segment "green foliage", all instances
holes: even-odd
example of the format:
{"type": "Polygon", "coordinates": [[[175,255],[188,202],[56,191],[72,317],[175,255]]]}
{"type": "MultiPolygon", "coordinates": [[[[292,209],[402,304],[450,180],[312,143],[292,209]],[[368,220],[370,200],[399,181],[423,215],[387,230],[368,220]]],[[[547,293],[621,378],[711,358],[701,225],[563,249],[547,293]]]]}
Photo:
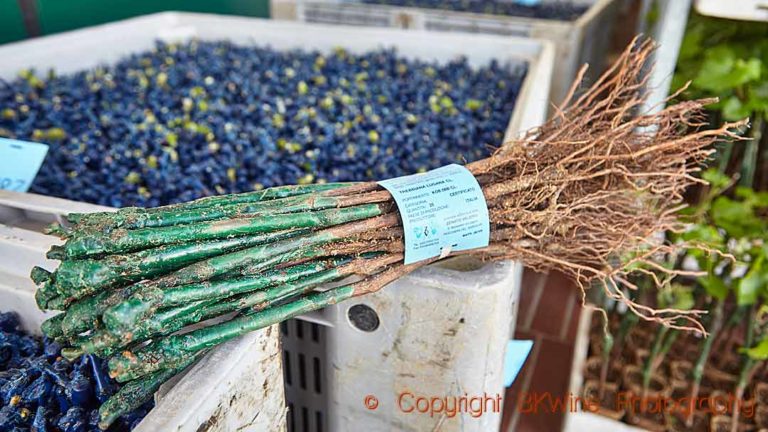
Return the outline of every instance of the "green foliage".
{"type": "Polygon", "coordinates": [[[665,307],[683,310],[687,310],[692,309],[695,303],[693,295],[693,289],[692,287],[679,284],[672,284],[669,289],[661,291],[658,296],[658,301],[660,306],[665,307]]]}
{"type": "Polygon", "coordinates": [[[764,338],[766,339],[761,340],[758,344],[751,348],[746,351],[748,356],[754,360],[768,360],[768,338],[764,338]]]}
{"type": "Polygon", "coordinates": [[[760,23],[742,22],[692,15],[680,50],[677,70],[673,80],[673,88],[678,88],[690,80],[692,84],[684,96],[688,98],[695,98],[716,96],[721,100],[715,108],[720,109],[725,120],[738,120],[755,115],[765,117],[768,113],[768,24],[760,23]]]}
{"type": "Polygon", "coordinates": [[[768,221],[762,218],[755,213],[755,207],[753,203],[746,201],[738,201],[724,196],[720,196],[712,203],[711,214],[712,222],[718,227],[724,230],[730,237],[737,238],[747,237],[755,233],[759,233],[765,230],[768,226],[768,221]]]}
{"type": "Polygon", "coordinates": [[[720,301],[725,300],[728,294],[728,287],[722,278],[711,274],[708,275],[699,279],[699,283],[703,286],[708,294],[720,301]]]}
{"type": "Polygon", "coordinates": [[[733,48],[727,45],[718,45],[705,52],[702,65],[694,79],[696,86],[701,89],[716,92],[723,92],[754,81],[760,80],[762,62],[757,58],[738,58],[737,54],[733,48]]]}
{"type": "Polygon", "coordinates": [[[701,177],[709,183],[711,194],[718,195],[724,191],[731,183],[731,179],[723,173],[717,170],[710,169],[703,172],[701,177]]]}
{"type": "Polygon", "coordinates": [[[737,280],[737,303],[741,306],[752,305],[757,303],[761,294],[765,295],[766,291],[765,287],[768,282],[768,275],[765,270],[763,265],[765,257],[761,256],[751,266],[749,271],[744,277],[737,280]]]}
{"type": "Polygon", "coordinates": [[[719,300],[725,300],[732,291],[738,305],[743,306],[756,304],[768,296],[768,227],[768,193],[755,191],[744,187],[736,187],[731,197],[722,194],[732,185],[731,179],[715,170],[707,170],[701,176],[710,182],[711,190],[699,204],[688,209],[687,214],[694,223],[679,237],[684,241],[703,246],[688,250],[688,256],[696,260],[699,268],[707,272],[706,276],[698,277],[697,282],[708,295],[719,300]],[[726,254],[735,258],[735,262],[724,257],[726,254]]]}
{"type": "Polygon", "coordinates": [[[757,336],[757,342],[750,347],[742,350],[752,361],[763,361],[768,360],[768,304],[763,304],[757,312],[753,325],[754,332],[757,336]]]}
{"type": "MultiPolygon", "coordinates": [[[[710,188],[698,204],[687,209],[683,213],[692,224],[680,235],[670,235],[671,241],[684,241],[691,245],[701,245],[687,250],[685,257],[672,260],[677,268],[682,267],[686,259],[693,259],[705,274],[696,278],[694,282],[674,280],[669,289],[659,292],[658,296],[658,306],[682,309],[709,308],[714,317],[728,303],[736,305],[734,317],[738,316],[738,311],[759,310],[757,317],[748,319],[745,324],[750,332],[739,351],[743,356],[741,377],[748,376],[747,370],[758,362],[768,360],[768,192],[758,192],[746,187],[733,187],[734,180],[712,168],[702,173],[702,178],[709,182],[710,188]]],[[[698,361],[702,369],[707,360],[710,344],[703,347],[701,356],[698,361]]],[[[665,266],[671,261],[667,258],[658,264],[665,266]]],[[[721,330],[709,328],[716,333],[721,330]]]]}

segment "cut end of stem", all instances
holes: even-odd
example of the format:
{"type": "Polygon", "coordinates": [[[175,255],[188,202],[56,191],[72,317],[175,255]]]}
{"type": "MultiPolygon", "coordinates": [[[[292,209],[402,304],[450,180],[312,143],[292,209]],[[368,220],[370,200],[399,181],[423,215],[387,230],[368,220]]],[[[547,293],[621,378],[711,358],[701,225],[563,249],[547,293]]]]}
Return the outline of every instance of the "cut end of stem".
{"type": "Polygon", "coordinates": [[[61,355],[66,359],[70,361],[72,361],[84,354],[84,351],[79,348],[71,347],[66,347],[61,349],[61,355]]]}

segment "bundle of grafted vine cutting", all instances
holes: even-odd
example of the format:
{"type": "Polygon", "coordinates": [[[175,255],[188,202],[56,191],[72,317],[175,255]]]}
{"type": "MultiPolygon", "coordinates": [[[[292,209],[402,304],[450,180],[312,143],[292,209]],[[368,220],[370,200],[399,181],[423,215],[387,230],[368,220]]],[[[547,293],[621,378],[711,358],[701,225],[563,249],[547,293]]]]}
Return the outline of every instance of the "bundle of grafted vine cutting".
{"type": "MultiPolygon", "coordinates": [[[[372,183],[289,186],[236,195],[210,197],[187,203],[149,209],[127,208],[113,213],[69,214],[68,223],[53,230],[67,241],[51,250],[49,256],[62,262],[53,274],[38,268],[33,270],[40,308],[64,311],[45,322],[43,332],[69,346],[63,352],[69,356],[91,353],[109,358],[110,375],[129,384],[101,407],[102,427],[151,396],[160,384],[212,347],[237,336],[349,298],[375,292],[396,279],[440,258],[403,265],[403,231],[397,208],[389,192],[372,183]]],[[[623,302],[641,317],[674,327],[700,329],[697,311],[658,310],[632,301],[631,271],[674,272],[654,265],[651,258],[680,246],[662,243],[654,233],[682,228],[675,216],[685,188],[698,180],[692,175],[708,158],[713,140],[737,137],[730,131],[742,124],[728,124],[717,130],[702,129],[701,109],[709,100],[681,102],[654,113],[643,113],[644,68],[653,49],[651,41],[635,42],[604,75],[578,97],[570,96],[547,123],[506,145],[489,158],[467,165],[482,187],[490,214],[491,236],[489,247],[450,254],[470,254],[486,261],[517,259],[536,269],[565,271],[583,288],[597,283],[609,296],[623,302]]]]}

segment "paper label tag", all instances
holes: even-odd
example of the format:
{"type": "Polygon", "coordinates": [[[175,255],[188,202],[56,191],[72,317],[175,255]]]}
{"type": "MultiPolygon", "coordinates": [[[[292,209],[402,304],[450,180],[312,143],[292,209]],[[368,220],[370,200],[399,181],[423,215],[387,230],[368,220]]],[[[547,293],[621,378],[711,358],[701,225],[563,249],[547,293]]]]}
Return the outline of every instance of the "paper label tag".
{"type": "Polygon", "coordinates": [[[527,358],[528,357],[533,346],[533,340],[510,340],[507,344],[504,361],[504,386],[508,387],[512,385],[515,379],[524,365],[527,358]]]}
{"type": "Polygon", "coordinates": [[[524,6],[531,7],[536,6],[540,4],[540,0],[513,0],[513,4],[514,3],[524,6]]]}
{"type": "Polygon", "coordinates": [[[20,192],[27,192],[41,166],[48,150],[48,146],[44,144],[20,141],[11,139],[0,138],[0,189],[10,190],[20,192]]]}
{"type": "Polygon", "coordinates": [[[425,173],[401,177],[377,182],[393,195],[402,219],[405,239],[405,265],[438,256],[445,256],[452,251],[458,251],[484,247],[489,244],[490,232],[489,214],[481,187],[470,171],[460,165],[452,164],[425,173]]]}

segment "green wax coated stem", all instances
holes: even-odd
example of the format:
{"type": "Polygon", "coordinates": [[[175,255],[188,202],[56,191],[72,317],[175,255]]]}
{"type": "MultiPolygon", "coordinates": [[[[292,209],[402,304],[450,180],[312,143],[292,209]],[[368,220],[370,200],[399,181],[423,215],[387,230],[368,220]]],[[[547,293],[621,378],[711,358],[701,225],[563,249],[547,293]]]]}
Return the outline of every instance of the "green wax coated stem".
{"type": "Polygon", "coordinates": [[[106,329],[97,329],[92,334],[77,340],[76,344],[83,353],[89,353],[104,357],[109,356],[132,343],[146,340],[152,337],[173,333],[188,325],[196,323],[204,319],[202,306],[209,305],[215,303],[208,301],[199,301],[161,311],[139,322],[130,333],[120,335],[113,333],[106,329]]]}
{"type": "Polygon", "coordinates": [[[141,286],[140,284],[128,285],[128,286],[106,291],[102,291],[93,295],[81,299],[71,304],[64,315],[61,326],[61,329],[65,336],[70,337],[88,330],[96,328],[100,325],[100,318],[103,312],[108,308],[127,298],[137,289],[141,286]]]}
{"type": "Polygon", "coordinates": [[[365,204],[360,206],[303,213],[288,214],[277,217],[266,217],[244,218],[166,227],[130,230],[118,229],[107,235],[99,234],[84,234],[71,237],[64,246],[69,257],[81,257],[98,254],[127,252],[169,244],[208,240],[298,228],[321,228],[377,216],[383,213],[382,205],[374,204],[365,204]]]}
{"type": "Polygon", "coordinates": [[[59,294],[77,298],[107,288],[165,274],[200,260],[253,246],[259,244],[282,240],[306,233],[306,230],[291,230],[250,236],[204,242],[168,245],[129,254],[106,256],[98,259],[64,260],[56,271],[56,288],[59,294]]]}
{"type": "Polygon", "coordinates": [[[129,207],[120,209],[116,212],[104,212],[85,214],[72,213],[67,216],[69,223],[77,224],[77,231],[96,229],[123,227],[130,226],[149,214],[160,213],[172,213],[189,210],[198,210],[211,208],[217,206],[237,204],[256,203],[342,188],[348,186],[353,183],[328,183],[322,184],[283,186],[258,191],[201,198],[190,202],[145,209],[146,208],[129,207]]]}
{"type": "Polygon", "coordinates": [[[57,260],[61,261],[67,258],[63,246],[59,245],[52,245],[46,254],[46,258],[53,260],[57,260]]]}
{"type": "MultiPolygon", "coordinates": [[[[144,211],[128,217],[118,214],[110,219],[109,224],[105,223],[95,227],[97,231],[107,233],[117,228],[132,229],[155,227],[164,227],[230,218],[262,216],[319,210],[340,207],[340,198],[314,195],[299,195],[290,197],[266,201],[238,203],[224,202],[206,207],[198,208],[183,208],[161,211],[144,211]]],[[[80,232],[86,232],[81,227],[80,232]]]]}
{"type": "Polygon", "coordinates": [[[264,275],[232,280],[225,280],[189,285],[167,289],[163,292],[162,307],[181,304],[185,302],[207,299],[220,299],[260,289],[272,285],[288,283],[297,279],[325,270],[332,265],[332,262],[321,261],[297,265],[281,270],[270,272],[264,275]]]}
{"type": "Polygon", "coordinates": [[[306,291],[321,284],[331,282],[347,276],[334,267],[350,260],[345,258],[326,261],[314,264],[293,266],[287,269],[292,271],[292,279],[303,278],[297,281],[280,285],[270,289],[241,293],[220,302],[218,296],[207,297],[204,301],[188,302],[182,305],[163,309],[138,321],[130,331],[122,333],[103,329],[97,331],[92,335],[86,337],[78,343],[82,352],[93,353],[102,356],[108,356],[131,343],[141,341],[154,336],[172,333],[188,325],[252,307],[264,308],[281,300],[306,291]]]}
{"type": "MultiPolygon", "coordinates": [[[[256,196],[255,201],[273,200],[279,198],[286,198],[292,196],[328,191],[358,184],[355,182],[337,182],[333,183],[316,183],[305,185],[299,185],[277,186],[259,191],[249,192],[238,194],[228,195],[226,199],[229,203],[238,202],[252,202],[256,196]]],[[[220,195],[219,197],[211,197],[203,198],[190,202],[189,205],[196,206],[203,205],[207,205],[218,198],[223,199],[220,195]]]]}
{"type": "Polygon", "coordinates": [[[271,285],[286,283],[324,270],[331,263],[317,262],[298,265],[256,276],[231,279],[218,280],[180,286],[168,289],[163,289],[156,286],[146,286],[134,292],[131,297],[108,309],[103,313],[102,320],[107,328],[114,333],[123,333],[132,332],[134,327],[143,319],[159,308],[166,307],[202,300],[216,300],[230,297],[237,294],[261,289],[271,285]]]}
{"type": "Polygon", "coordinates": [[[335,239],[325,233],[315,233],[305,236],[285,240],[269,245],[263,245],[211,258],[191,265],[153,281],[139,283],[97,293],[89,297],[84,298],[70,305],[62,325],[63,333],[68,336],[77,334],[99,325],[104,311],[130,297],[134,292],[147,286],[167,288],[204,281],[219,276],[230,275],[236,271],[248,274],[256,274],[261,270],[303,258],[313,258],[321,256],[326,252],[316,245],[335,239]]]}
{"type": "Polygon", "coordinates": [[[187,203],[177,205],[185,208],[196,208],[208,206],[224,201],[231,204],[233,203],[256,202],[283,198],[338,189],[352,185],[357,184],[353,182],[334,182],[330,183],[302,185],[291,185],[274,187],[258,191],[244,193],[201,198],[197,200],[187,203]]]}
{"type": "Polygon", "coordinates": [[[42,231],[46,234],[55,236],[60,238],[64,238],[69,235],[69,231],[62,226],[57,222],[56,222],[49,225],[42,231]]]}
{"type": "Polygon", "coordinates": [[[293,302],[251,313],[220,324],[210,326],[180,335],[175,335],[161,339],[154,343],[140,348],[135,352],[123,352],[111,358],[109,362],[110,375],[122,383],[152,373],[176,362],[176,358],[183,358],[196,352],[210,348],[244,334],[323,307],[340,302],[353,296],[355,290],[350,284],[323,292],[316,292],[303,297],[293,302]]]}
{"type": "Polygon", "coordinates": [[[67,297],[59,295],[49,299],[45,303],[45,309],[50,310],[58,311],[62,311],[66,310],[69,305],[71,304],[74,299],[71,299],[67,297]]]}
{"type": "Polygon", "coordinates": [[[259,245],[246,249],[210,258],[190,265],[153,281],[152,284],[162,288],[166,288],[199,282],[229,275],[234,271],[240,270],[249,274],[256,274],[262,270],[301,259],[319,257],[326,253],[319,245],[337,240],[333,235],[323,231],[264,245],[259,245]]]}
{"type": "Polygon", "coordinates": [[[257,306],[263,308],[296,294],[304,292],[321,284],[331,282],[347,276],[334,269],[323,271],[304,272],[303,276],[310,276],[291,283],[285,283],[276,287],[238,295],[221,302],[211,298],[161,310],[138,321],[134,325],[128,332],[114,332],[109,329],[99,329],[93,334],[82,339],[77,344],[82,352],[96,354],[100,356],[108,356],[132,343],[142,341],[155,336],[168,334],[179,330],[186,326],[233,312],[257,306]]]}
{"type": "Polygon", "coordinates": [[[64,335],[62,328],[62,323],[64,319],[66,312],[63,312],[56,315],[45,320],[41,325],[41,331],[48,337],[56,340],[61,339],[64,335]]]}
{"type": "MultiPolygon", "coordinates": [[[[100,215],[104,213],[109,213],[107,212],[96,212],[92,213],[70,213],[65,216],[66,221],[70,224],[76,224],[80,223],[89,217],[100,215]]],[[[53,229],[52,227],[47,228],[49,231],[53,229]]]]}
{"type": "MultiPolygon", "coordinates": [[[[255,203],[323,192],[342,188],[356,183],[327,183],[323,184],[295,185],[280,186],[257,191],[233,194],[204,197],[188,202],[139,210],[150,212],[161,212],[169,210],[176,211],[181,210],[207,208],[219,205],[250,203],[255,203]]],[[[130,210],[136,210],[135,207],[130,210]]]]}
{"type": "Polygon", "coordinates": [[[261,310],[280,301],[297,294],[305,292],[323,284],[335,281],[347,276],[347,274],[342,274],[336,269],[330,269],[290,283],[282,284],[278,286],[241,295],[228,300],[224,302],[218,302],[204,308],[203,315],[204,319],[218,316],[235,311],[255,307],[259,310],[261,310]]]}
{"type": "Polygon", "coordinates": [[[154,394],[163,383],[192,364],[196,360],[204,354],[200,352],[200,355],[193,356],[180,363],[176,367],[158,371],[153,374],[131,382],[124,385],[99,408],[99,428],[103,430],[108,429],[111,424],[120,417],[136,409],[152,398],[154,394]]]}
{"type": "Polygon", "coordinates": [[[55,279],[53,273],[38,266],[31,268],[30,277],[37,287],[35,294],[35,299],[38,306],[43,310],[48,308],[48,303],[58,296],[53,283],[55,279]]]}
{"type": "Polygon", "coordinates": [[[52,280],[48,280],[41,283],[37,288],[35,292],[35,299],[36,303],[41,310],[52,309],[49,304],[57,302],[56,298],[60,297],[56,290],[52,280]]]}
{"type": "Polygon", "coordinates": [[[48,304],[57,297],[59,296],[55,284],[56,278],[54,274],[41,267],[35,266],[29,274],[30,277],[37,287],[35,291],[35,301],[40,309],[49,309],[48,304]]]}
{"type": "Polygon", "coordinates": [[[30,273],[30,277],[35,284],[38,285],[42,284],[48,281],[52,278],[52,273],[47,270],[42,268],[38,266],[34,266],[30,273]]]}

